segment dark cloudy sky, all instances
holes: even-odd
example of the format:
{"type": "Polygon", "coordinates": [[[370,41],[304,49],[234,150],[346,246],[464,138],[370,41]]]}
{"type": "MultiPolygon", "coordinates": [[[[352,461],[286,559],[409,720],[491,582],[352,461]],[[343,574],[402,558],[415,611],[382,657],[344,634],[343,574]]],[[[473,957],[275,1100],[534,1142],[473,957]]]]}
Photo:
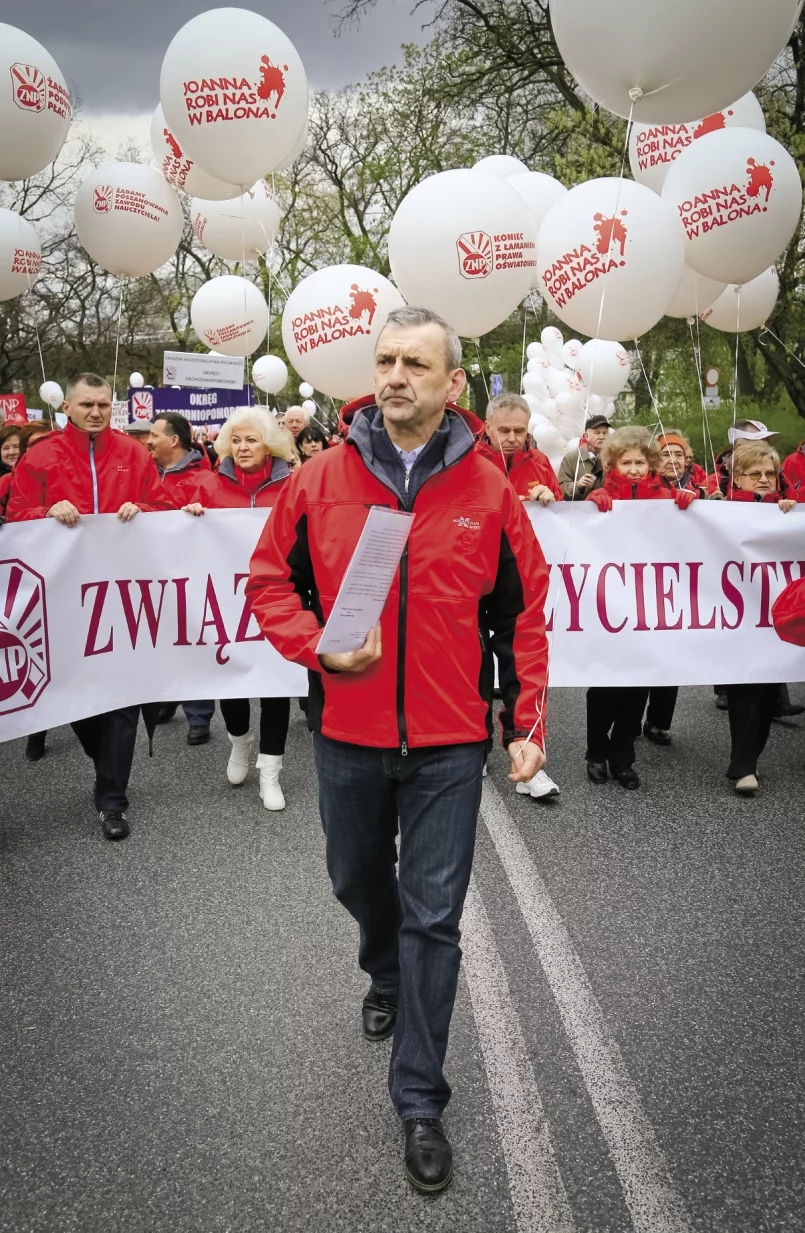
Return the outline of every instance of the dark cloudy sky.
{"type": "MultiPolygon", "coordinates": [[[[71,90],[80,95],[86,113],[150,112],[157,105],[160,67],[166,47],[184,22],[217,5],[209,0],[0,0],[0,20],[22,28],[43,43],[59,63],[71,90]]],[[[421,15],[410,15],[414,0],[379,0],[374,11],[357,27],[349,27],[337,38],[332,23],[341,0],[245,0],[241,7],[254,9],[279,25],[296,45],[305,65],[311,86],[333,88],[361,78],[368,71],[399,60],[402,42],[423,41],[421,15]]]]}

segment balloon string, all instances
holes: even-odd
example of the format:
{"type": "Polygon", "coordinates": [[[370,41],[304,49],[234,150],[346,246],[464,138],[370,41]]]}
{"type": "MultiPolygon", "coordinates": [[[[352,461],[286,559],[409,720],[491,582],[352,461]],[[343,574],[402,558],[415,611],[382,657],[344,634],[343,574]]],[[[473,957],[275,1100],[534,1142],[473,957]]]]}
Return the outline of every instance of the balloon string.
{"type": "Polygon", "coordinates": [[[120,280],[120,292],[117,319],[115,350],[113,385],[113,399],[117,402],[117,389],[116,385],[118,370],[120,341],[123,299],[124,301],[124,283],[122,277],[120,280]]]}
{"type": "Polygon", "coordinates": [[[792,359],[802,367],[805,368],[805,363],[795,354],[793,350],[789,347],[765,324],[762,328],[758,337],[758,341],[761,346],[768,346],[763,340],[763,336],[767,334],[775,340],[786,352],[792,359]]]}
{"type": "MultiPolygon", "coordinates": [[[[736,316],[735,361],[733,379],[733,427],[734,429],[737,417],[738,379],[740,333],[740,304],[742,292],[742,286],[738,286],[737,291],[738,304],[736,316]]],[[[731,493],[734,486],[734,439],[730,456],[730,489],[731,493]]]]}
{"type": "MultiPolygon", "coordinates": [[[[36,340],[42,374],[43,384],[47,381],[38,322],[38,318],[35,301],[32,292],[32,284],[30,275],[30,271],[26,267],[26,274],[28,285],[28,291],[31,298],[32,314],[36,340]]],[[[51,407],[50,412],[51,423],[53,422],[52,411],[51,407]]]]}
{"type": "Polygon", "coordinates": [[[707,450],[709,441],[711,459],[713,464],[713,472],[715,472],[715,455],[709,425],[702,372],[702,366],[699,336],[694,336],[693,329],[693,319],[689,317],[688,322],[700,395],[702,418],[703,444],[705,469],[707,465],[707,450]]]}

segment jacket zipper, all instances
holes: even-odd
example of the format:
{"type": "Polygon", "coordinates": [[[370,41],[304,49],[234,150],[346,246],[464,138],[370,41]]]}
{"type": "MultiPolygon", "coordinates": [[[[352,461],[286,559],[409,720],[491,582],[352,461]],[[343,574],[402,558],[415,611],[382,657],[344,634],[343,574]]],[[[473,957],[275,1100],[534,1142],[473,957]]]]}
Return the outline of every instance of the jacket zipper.
{"type": "Polygon", "coordinates": [[[89,447],[89,457],[92,480],[93,500],[93,514],[99,514],[99,502],[97,472],[96,469],[94,444],[95,438],[90,436],[89,447]]]}
{"type": "MultiPolygon", "coordinates": [[[[405,674],[407,619],[408,564],[408,544],[406,544],[400,563],[400,595],[398,616],[397,685],[396,697],[398,729],[400,741],[401,756],[408,756],[407,727],[404,708],[405,698],[405,674]]],[[[406,469],[404,490],[406,499],[404,509],[408,506],[408,496],[410,481],[410,470],[406,469]]]]}

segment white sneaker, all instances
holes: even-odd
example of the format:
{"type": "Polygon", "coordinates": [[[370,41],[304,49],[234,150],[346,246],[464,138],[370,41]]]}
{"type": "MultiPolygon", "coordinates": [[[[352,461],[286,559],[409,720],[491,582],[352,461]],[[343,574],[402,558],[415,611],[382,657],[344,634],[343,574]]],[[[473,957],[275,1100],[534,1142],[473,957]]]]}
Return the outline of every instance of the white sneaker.
{"type": "Polygon", "coordinates": [[[247,777],[249,766],[250,749],[253,741],[253,733],[248,733],[242,736],[234,736],[227,734],[232,745],[232,749],[227,767],[227,777],[230,783],[234,785],[242,784],[247,777]]]}
{"type": "Polygon", "coordinates": [[[756,775],[751,774],[738,779],[735,783],[735,791],[740,794],[745,795],[753,795],[757,790],[759,785],[756,775]]]}
{"type": "Polygon", "coordinates": [[[260,795],[265,808],[272,811],[279,811],[284,809],[286,804],[282,790],[279,784],[279,774],[283,765],[283,757],[279,756],[258,754],[256,765],[260,772],[260,795]]]}
{"type": "Polygon", "coordinates": [[[529,782],[516,784],[516,792],[537,799],[558,796],[560,791],[557,785],[547,774],[544,770],[540,770],[529,782]]]}

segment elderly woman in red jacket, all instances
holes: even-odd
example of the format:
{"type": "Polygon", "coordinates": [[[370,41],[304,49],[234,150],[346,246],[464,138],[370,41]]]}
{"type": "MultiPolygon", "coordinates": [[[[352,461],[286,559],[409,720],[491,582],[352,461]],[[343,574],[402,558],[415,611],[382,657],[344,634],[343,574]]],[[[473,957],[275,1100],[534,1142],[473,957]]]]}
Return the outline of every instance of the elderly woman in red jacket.
{"type": "MultiPolygon", "coordinates": [[[[590,780],[598,785],[606,782],[609,772],[625,789],[637,789],[641,783],[634,769],[635,745],[648,695],[648,687],[593,687],[587,691],[587,770],[590,780]]],[[[605,474],[603,486],[586,497],[603,512],[612,509],[614,500],[672,500],[683,510],[698,498],[696,492],[669,487],[661,474],[661,454],[648,429],[636,426],[617,429],[604,443],[601,456],[605,474]]]]}
{"type": "MultiPolygon", "coordinates": [[[[215,440],[215,448],[220,460],[218,470],[203,473],[185,511],[197,516],[203,515],[205,510],[237,507],[268,508],[273,505],[281,488],[290,475],[289,461],[297,459],[292,438],[279,427],[271,414],[261,407],[245,407],[236,409],[226,422],[215,440]]],[[[290,717],[290,698],[262,697],[257,767],[260,771],[260,796],[266,809],[275,811],[285,808],[285,799],[279,783],[290,717]]],[[[248,699],[221,699],[220,706],[232,747],[227,769],[228,781],[234,785],[243,783],[248,773],[250,750],[254,737],[250,729],[250,705],[248,699]]]]}

